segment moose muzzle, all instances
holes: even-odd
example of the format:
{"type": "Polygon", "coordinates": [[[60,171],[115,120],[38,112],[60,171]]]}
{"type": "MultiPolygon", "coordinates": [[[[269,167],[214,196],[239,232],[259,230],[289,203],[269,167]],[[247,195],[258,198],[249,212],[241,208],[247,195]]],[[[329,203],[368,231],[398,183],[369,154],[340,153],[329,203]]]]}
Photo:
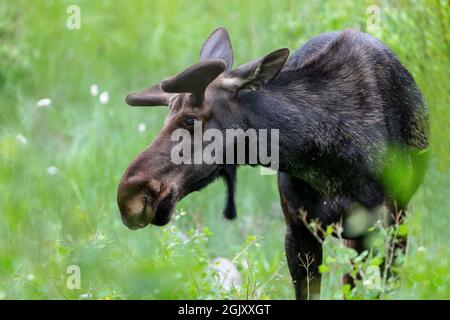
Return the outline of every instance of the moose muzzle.
{"type": "Polygon", "coordinates": [[[146,227],[149,224],[160,226],[167,224],[170,220],[172,212],[176,202],[176,190],[172,187],[163,188],[160,183],[153,180],[145,182],[140,179],[133,178],[129,179],[123,178],[119,186],[117,200],[123,223],[129,228],[134,230],[146,227]]]}

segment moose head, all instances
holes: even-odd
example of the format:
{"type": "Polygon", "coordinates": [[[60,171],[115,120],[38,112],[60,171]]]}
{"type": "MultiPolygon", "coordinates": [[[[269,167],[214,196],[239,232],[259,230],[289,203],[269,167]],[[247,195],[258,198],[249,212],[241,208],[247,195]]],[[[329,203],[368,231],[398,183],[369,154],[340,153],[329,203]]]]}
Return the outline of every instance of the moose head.
{"type": "MultiPolygon", "coordinates": [[[[243,92],[256,91],[273,80],[281,70],[289,55],[289,49],[281,49],[273,52],[262,58],[252,61],[233,70],[233,52],[228,32],[220,27],[209,36],[200,51],[200,62],[193,65],[177,75],[166,79],[155,85],[140,92],[129,94],[126,98],[127,105],[136,106],[168,106],[170,111],[157,138],[135,158],[126,170],[118,187],[118,204],[124,224],[131,229],[139,229],[151,224],[161,226],[169,222],[176,203],[185,196],[206,186],[219,177],[223,177],[227,186],[228,196],[224,211],[225,218],[233,219],[236,215],[234,196],[236,165],[215,163],[187,164],[174,164],[170,157],[176,144],[172,134],[178,129],[182,128],[193,134],[194,127],[200,123],[202,130],[215,129],[223,132],[229,128],[248,128],[248,122],[243,112],[240,96],[243,92]]],[[[233,148],[233,142],[227,142],[226,148],[233,148]]]]}

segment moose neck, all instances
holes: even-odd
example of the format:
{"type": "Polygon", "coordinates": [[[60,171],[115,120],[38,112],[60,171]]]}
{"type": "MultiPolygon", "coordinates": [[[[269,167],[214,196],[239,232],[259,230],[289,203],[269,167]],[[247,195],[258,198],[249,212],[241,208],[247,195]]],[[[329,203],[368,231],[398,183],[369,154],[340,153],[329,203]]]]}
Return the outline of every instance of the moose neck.
{"type": "Polygon", "coordinates": [[[294,90],[290,90],[276,86],[267,86],[256,91],[246,92],[241,93],[239,97],[240,110],[245,113],[244,118],[246,121],[246,129],[267,129],[269,132],[274,129],[279,130],[279,150],[280,170],[292,174],[301,169],[301,159],[305,157],[309,146],[314,145],[322,135],[323,138],[327,122],[324,118],[325,114],[312,106],[309,98],[299,87],[294,90]]]}

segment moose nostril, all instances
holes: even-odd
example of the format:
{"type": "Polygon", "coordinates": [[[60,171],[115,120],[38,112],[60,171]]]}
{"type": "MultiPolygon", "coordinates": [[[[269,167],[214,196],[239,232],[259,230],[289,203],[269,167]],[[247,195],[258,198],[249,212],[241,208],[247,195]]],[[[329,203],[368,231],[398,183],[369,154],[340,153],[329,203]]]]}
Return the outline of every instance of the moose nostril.
{"type": "Polygon", "coordinates": [[[119,208],[121,213],[121,217],[124,224],[129,228],[133,230],[145,227],[150,223],[153,217],[153,213],[151,209],[151,201],[150,197],[141,195],[137,195],[133,198],[123,199],[119,203],[119,208]]]}
{"type": "Polygon", "coordinates": [[[147,207],[147,206],[149,202],[148,198],[145,196],[143,196],[142,199],[143,204],[143,208],[141,214],[141,215],[145,215],[147,207]]]}

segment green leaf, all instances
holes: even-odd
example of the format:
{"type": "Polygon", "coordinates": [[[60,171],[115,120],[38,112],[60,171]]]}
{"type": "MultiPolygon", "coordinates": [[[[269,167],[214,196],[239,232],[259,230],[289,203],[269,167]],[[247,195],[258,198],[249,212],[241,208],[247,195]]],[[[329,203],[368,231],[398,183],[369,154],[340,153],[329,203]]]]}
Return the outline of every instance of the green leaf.
{"type": "Polygon", "coordinates": [[[329,236],[330,235],[334,232],[334,227],[332,226],[328,226],[326,230],[326,232],[329,236]]]}
{"type": "Polygon", "coordinates": [[[397,231],[399,236],[406,237],[408,235],[409,231],[409,230],[408,226],[407,226],[403,224],[401,225],[399,225],[397,231]]]}
{"type": "Polygon", "coordinates": [[[323,264],[319,266],[319,272],[323,274],[324,273],[325,273],[329,272],[330,268],[329,266],[323,264]]]}
{"type": "Polygon", "coordinates": [[[249,244],[257,240],[257,237],[254,235],[249,235],[246,240],[246,244],[249,244]]]}
{"type": "Polygon", "coordinates": [[[203,230],[204,235],[208,237],[211,237],[213,234],[209,228],[208,227],[204,227],[203,230]]]}
{"type": "Polygon", "coordinates": [[[371,262],[372,265],[379,266],[383,263],[383,259],[380,257],[374,257],[371,262]]]}
{"type": "Polygon", "coordinates": [[[349,284],[345,284],[342,288],[342,293],[344,294],[344,298],[348,300],[351,298],[351,285],[349,284]]]}

